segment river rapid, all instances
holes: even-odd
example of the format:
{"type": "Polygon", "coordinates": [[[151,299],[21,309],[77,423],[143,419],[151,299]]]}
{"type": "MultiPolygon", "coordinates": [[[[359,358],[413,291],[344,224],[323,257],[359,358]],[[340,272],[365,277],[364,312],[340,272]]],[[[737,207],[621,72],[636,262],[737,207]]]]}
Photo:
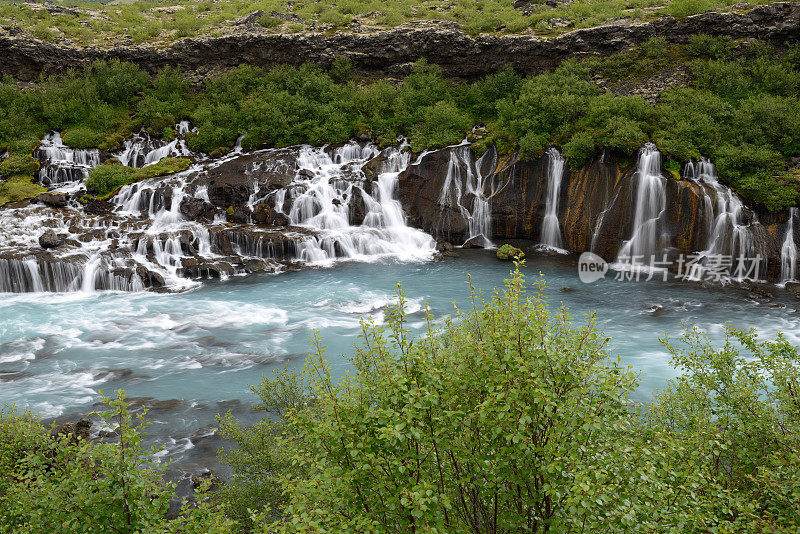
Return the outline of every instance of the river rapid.
{"type": "MultiPolygon", "coordinates": [[[[309,269],[276,275],[258,274],[212,283],[181,293],[125,292],[5,294],[0,302],[0,402],[31,409],[45,418],[74,419],[94,410],[99,390],[109,393],[122,388],[140,404],[151,407],[151,440],[165,447],[161,459],[174,461],[175,473],[219,468],[213,456],[220,443],[214,435],[214,415],[230,410],[245,422],[260,416],[249,407],[257,400],[247,387],[280,366],[303,366],[313,331],[319,330],[336,374],[341,374],[350,366],[345,356],[358,340],[362,316],[381,323],[387,306],[395,302],[394,285],[401,282],[407,297],[411,326],[418,331],[424,326],[422,307],[427,302],[436,317],[452,314],[454,305],[468,305],[468,274],[477,288],[488,294],[508,276],[511,264],[497,260],[492,250],[457,250],[457,257],[425,262],[382,260],[370,263],[344,262],[326,269],[309,269]]],[[[544,276],[551,306],[568,306],[577,322],[596,311],[599,325],[610,338],[611,353],[642,374],[636,400],[645,401],[675,373],[658,337],[680,335],[683,323],[698,325],[719,341],[725,324],[755,328],[768,337],[782,331],[795,343],[800,342],[800,302],[793,295],[771,286],[772,298],[764,298],[743,290],[681,282],[615,281],[613,271],[596,283],[584,284],[577,277],[577,257],[535,253],[535,243],[517,242],[529,253],[524,271],[529,280],[544,276]]]]}

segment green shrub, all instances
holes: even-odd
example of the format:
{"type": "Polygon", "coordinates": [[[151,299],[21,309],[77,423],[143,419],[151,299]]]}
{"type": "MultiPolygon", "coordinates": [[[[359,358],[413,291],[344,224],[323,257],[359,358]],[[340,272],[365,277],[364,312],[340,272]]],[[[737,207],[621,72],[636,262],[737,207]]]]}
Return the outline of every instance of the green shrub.
{"type": "Polygon", "coordinates": [[[571,168],[576,169],[593,157],[594,157],[600,147],[596,146],[594,135],[587,131],[580,131],[575,133],[563,147],[563,155],[570,163],[571,168]]]}
{"type": "Polygon", "coordinates": [[[8,177],[16,175],[31,177],[38,172],[40,165],[36,159],[29,155],[21,155],[13,154],[0,162],[0,176],[8,177]]]}
{"type": "Polygon", "coordinates": [[[717,7],[715,2],[712,0],[670,0],[665,9],[665,12],[677,18],[682,18],[708,11],[717,7]]]}
{"type": "Polygon", "coordinates": [[[106,134],[102,132],[98,132],[94,131],[88,127],[80,126],[79,127],[67,129],[62,134],[62,141],[68,146],[81,149],[88,148],[97,147],[106,139],[106,134]]]}
{"type": "Polygon", "coordinates": [[[421,109],[420,113],[422,120],[412,128],[409,139],[413,151],[420,151],[424,149],[444,146],[458,143],[464,139],[468,131],[473,125],[471,118],[468,114],[462,111],[452,102],[439,101],[435,104],[421,109]]]}
{"type": "Polygon", "coordinates": [[[712,36],[705,34],[699,34],[691,37],[687,48],[688,52],[696,57],[705,57],[713,59],[729,59],[733,53],[733,46],[731,38],[726,36],[712,36]]]}
{"type": "Polygon", "coordinates": [[[648,501],[650,520],[640,525],[646,531],[668,531],[669,527],[699,531],[712,527],[721,532],[792,532],[800,522],[800,463],[797,452],[800,441],[800,388],[800,351],[779,334],[775,341],[760,341],[754,332],[727,327],[725,341],[719,346],[712,345],[705,332],[690,328],[675,345],[671,340],[664,340],[671,355],[671,364],[682,372],[656,398],[645,414],[646,427],[643,434],[660,464],[654,474],[651,497],[648,501]],[[694,488],[691,499],[682,499],[678,494],[684,488],[694,488]]]}
{"type": "Polygon", "coordinates": [[[219,512],[211,508],[203,495],[199,495],[199,509],[183,509],[183,517],[174,523],[165,520],[173,485],[162,483],[163,468],[157,466],[142,448],[143,434],[147,424],[139,416],[138,420],[129,412],[124,394],[120,392],[116,399],[101,397],[108,410],[99,414],[105,423],[117,427],[118,442],[113,444],[88,442],[71,435],[62,435],[52,438],[45,428],[29,414],[6,409],[0,416],[0,532],[50,533],[143,532],[227,533],[232,531],[232,523],[219,512]]]}
{"type": "MultiPolygon", "coordinates": [[[[526,297],[522,274],[516,271],[503,292],[484,303],[476,296],[476,308],[414,340],[407,331],[402,291],[385,327],[364,324],[363,341],[351,358],[357,372],[347,379],[334,381],[318,338],[304,371],[279,373],[256,389],[265,407],[282,415],[281,423],[261,434],[275,455],[271,458],[252,457],[267,467],[288,456],[296,470],[282,479],[288,501],[282,511],[268,510],[265,515],[278,518],[277,524],[263,526],[261,532],[414,531],[424,525],[428,532],[556,531],[578,522],[594,532],[617,520],[627,506],[618,500],[627,483],[620,469],[629,463],[624,436],[633,416],[626,397],[637,381],[634,375],[606,358],[605,338],[596,332],[592,318],[586,325],[575,325],[564,311],[549,311],[537,283],[526,297]]],[[[266,489],[279,481],[274,476],[265,480],[266,489]]]]}
{"type": "Polygon", "coordinates": [[[678,344],[662,340],[680,374],[646,405],[634,405],[627,399],[637,376],[607,357],[604,337],[591,317],[586,325],[576,325],[565,310],[551,311],[543,297],[541,280],[528,294],[519,269],[488,302],[473,294],[474,307],[436,326],[429,316],[427,329],[419,338],[409,334],[402,291],[384,326],[363,322],[362,340],[350,358],[356,372],[335,380],[319,338],[314,336],[312,353],[303,369],[282,369],[253,389],[270,417],[252,427],[242,427],[228,416],[222,419],[223,432],[240,446],[224,453],[235,474],[223,497],[245,515],[247,506],[256,511],[254,527],[260,532],[569,532],[577,525],[589,532],[793,532],[800,519],[800,350],[780,335],[773,341],[759,341],[754,333],[727,327],[725,340],[718,348],[701,332],[689,327],[678,344]]]}
{"type": "Polygon", "coordinates": [[[345,83],[353,77],[354,65],[352,59],[346,56],[337,56],[331,64],[329,71],[329,75],[334,82],[339,83],[345,83]]]}
{"type": "Polygon", "coordinates": [[[93,63],[91,69],[91,79],[100,98],[104,101],[115,106],[128,105],[133,97],[147,86],[149,82],[149,76],[136,65],[113,58],[107,62],[98,60],[93,63]]]}
{"type": "Polygon", "coordinates": [[[112,196],[123,186],[154,177],[172,174],[186,170],[192,163],[186,158],[176,158],[168,157],[161,160],[157,163],[140,168],[133,168],[114,163],[107,162],[91,169],[85,183],[88,191],[102,199],[112,196]]]}
{"type": "Polygon", "coordinates": [[[273,16],[269,14],[264,14],[257,20],[259,25],[265,28],[273,28],[277,27],[281,25],[283,21],[277,17],[273,16]]]}

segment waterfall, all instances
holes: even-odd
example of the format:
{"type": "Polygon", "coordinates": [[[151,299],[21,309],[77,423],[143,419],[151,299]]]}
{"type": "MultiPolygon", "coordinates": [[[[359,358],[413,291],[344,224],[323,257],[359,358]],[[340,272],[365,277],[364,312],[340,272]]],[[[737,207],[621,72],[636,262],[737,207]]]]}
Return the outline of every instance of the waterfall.
{"type": "Polygon", "coordinates": [[[745,217],[745,206],[731,189],[719,183],[716,168],[708,159],[703,158],[698,162],[690,162],[686,167],[684,176],[698,183],[704,189],[704,214],[707,226],[708,237],[705,249],[697,254],[695,261],[687,268],[687,278],[696,281],[702,280],[709,272],[712,263],[719,263],[720,258],[730,258],[731,264],[727,269],[735,280],[747,280],[751,261],[756,255],[755,242],[750,226],[745,217]],[[708,195],[707,188],[714,196],[708,195]]]}
{"type": "Polygon", "coordinates": [[[644,264],[649,264],[650,258],[659,252],[661,248],[660,244],[663,237],[658,234],[659,227],[666,205],[665,179],[661,175],[661,154],[652,143],[648,143],[640,151],[637,168],[634,179],[636,184],[636,191],[633,226],[631,238],[622,244],[616,261],[625,264],[643,263],[637,260],[642,259],[644,264]]]}
{"type": "MultiPolygon", "coordinates": [[[[493,150],[486,151],[473,165],[470,145],[463,144],[451,148],[445,177],[438,201],[440,208],[456,208],[467,225],[467,237],[465,241],[480,242],[484,248],[494,247],[490,239],[492,232],[491,199],[497,192],[494,179],[487,183],[487,178],[497,165],[497,153],[493,150]],[[463,205],[468,199],[472,199],[469,207],[463,205]]],[[[449,234],[449,229],[441,228],[442,233],[449,234]]]]}
{"type": "Polygon", "coordinates": [[[558,217],[561,186],[565,168],[565,160],[559,151],[552,146],[547,152],[549,161],[548,165],[547,184],[547,190],[545,214],[543,220],[539,246],[544,249],[560,252],[566,252],[563,248],[563,244],[560,223],[558,217]]]}
{"type": "Polygon", "coordinates": [[[122,150],[114,155],[122,165],[133,167],[141,167],[153,164],[166,157],[185,157],[191,154],[182,136],[189,132],[189,126],[186,120],[175,126],[178,137],[170,141],[152,138],[144,128],[130,138],[124,141],[122,150]]]}
{"type": "Polygon", "coordinates": [[[61,135],[54,131],[47,134],[43,139],[39,147],[35,150],[34,155],[40,162],[41,166],[38,177],[40,183],[47,186],[52,186],[81,181],[88,175],[89,169],[100,164],[100,155],[98,149],[75,149],[64,145],[61,135]]]}
{"type": "MultiPolygon", "coordinates": [[[[426,233],[409,227],[397,194],[399,174],[410,165],[410,153],[404,145],[383,150],[374,145],[351,142],[337,148],[305,146],[285,149],[269,149],[247,154],[242,185],[250,190],[246,213],[263,203],[285,216],[291,226],[281,229],[264,224],[250,225],[229,222],[221,206],[209,206],[215,220],[207,224],[187,219],[180,209],[190,201],[211,202],[209,195],[215,169],[244,156],[240,143],[226,156],[191,166],[187,171],[126,185],[110,201],[112,212],[102,211],[90,215],[76,204],[57,209],[40,203],[0,211],[0,292],[140,290],[147,286],[179,290],[195,287],[199,276],[223,277],[257,271],[279,271],[286,262],[325,264],[341,259],[372,261],[379,259],[424,260],[435,255],[435,241],[426,233]],[[44,229],[49,227],[62,237],[62,245],[45,251],[37,242],[44,229]],[[267,187],[273,175],[292,175],[289,186],[267,187]],[[368,180],[363,168],[368,163],[378,166],[374,181],[368,180]]],[[[165,143],[150,138],[144,130],[127,141],[118,158],[130,166],[148,165],[167,155],[188,154],[181,138],[165,143]]],[[[82,173],[100,162],[98,151],[77,151],[65,146],[55,131],[43,139],[40,158],[51,163],[54,173],[81,166],[82,173]]],[[[187,122],[175,127],[182,135],[188,131],[187,122]]]]}
{"type": "Polygon", "coordinates": [[[785,284],[787,281],[796,281],[797,271],[797,257],[798,251],[794,239],[794,222],[798,215],[798,208],[792,207],[789,212],[789,216],[786,233],[781,250],[781,282],[785,284]]]}
{"type": "MultiPolygon", "coordinates": [[[[313,264],[327,264],[338,258],[368,261],[384,257],[393,257],[403,260],[419,260],[433,257],[435,243],[430,236],[407,225],[400,203],[396,198],[398,176],[409,164],[409,154],[403,147],[386,149],[383,153],[373,145],[362,146],[356,143],[349,143],[331,151],[324,148],[302,147],[297,159],[298,171],[289,192],[290,207],[287,214],[291,224],[316,231],[298,242],[296,260],[313,264]],[[384,159],[371,195],[362,184],[364,177],[361,167],[380,154],[384,159]],[[363,202],[366,211],[363,223],[359,225],[350,225],[350,213],[354,202],[363,202]]],[[[283,194],[273,195],[274,210],[281,212],[285,201],[283,194]]]]}
{"type": "Polygon", "coordinates": [[[21,259],[15,258],[0,258],[0,293],[45,292],[72,292],[77,291],[92,292],[97,290],[137,291],[145,289],[140,279],[132,274],[120,275],[100,268],[100,257],[94,258],[82,264],[83,259],[74,258],[68,261],[53,260],[49,261],[31,257],[21,259]]]}

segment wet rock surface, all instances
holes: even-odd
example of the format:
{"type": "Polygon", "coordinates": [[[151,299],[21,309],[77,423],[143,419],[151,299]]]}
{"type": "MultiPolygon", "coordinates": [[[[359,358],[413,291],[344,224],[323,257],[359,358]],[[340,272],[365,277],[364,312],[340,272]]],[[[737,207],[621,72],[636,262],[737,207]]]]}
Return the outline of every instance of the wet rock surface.
{"type": "Polygon", "coordinates": [[[39,236],[38,241],[40,246],[45,249],[50,249],[57,248],[63,244],[64,244],[65,240],[64,236],[57,234],[52,229],[48,229],[43,233],[39,236]]]}
{"type": "Polygon", "coordinates": [[[54,193],[48,192],[46,193],[41,193],[35,196],[34,199],[37,202],[47,205],[51,207],[60,208],[66,207],[69,200],[69,196],[64,193],[54,193]]]}

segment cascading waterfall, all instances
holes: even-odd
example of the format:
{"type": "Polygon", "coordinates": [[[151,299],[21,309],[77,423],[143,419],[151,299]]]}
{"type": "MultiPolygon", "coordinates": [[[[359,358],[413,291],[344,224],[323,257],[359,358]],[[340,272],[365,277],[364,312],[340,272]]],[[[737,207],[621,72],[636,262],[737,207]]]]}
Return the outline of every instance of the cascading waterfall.
{"type": "MultiPolygon", "coordinates": [[[[298,172],[289,190],[290,207],[287,215],[292,225],[308,228],[316,232],[297,244],[297,261],[315,264],[325,264],[338,258],[368,261],[383,257],[393,257],[403,260],[417,260],[428,259],[433,255],[435,244],[430,236],[407,225],[399,201],[395,198],[398,176],[409,164],[409,154],[403,147],[387,149],[384,153],[385,159],[372,192],[359,185],[363,180],[362,165],[382,152],[373,145],[362,146],[355,143],[349,143],[330,152],[324,148],[302,147],[297,159],[298,172]],[[363,201],[366,212],[362,225],[350,225],[351,203],[355,201],[363,201]],[[356,179],[348,178],[346,174],[357,170],[356,179]],[[355,196],[355,188],[360,189],[355,196]]],[[[273,209],[282,213],[285,197],[276,193],[273,197],[273,209]]]]}
{"type": "MultiPolygon", "coordinates": [[[[447,171],[438,202],[440,207],[456,207],[467,224],[467,241],[474,243],[480,242],[483,247],[488,248],[494,247],[490,239],[492,232],[491,205],[491,199],[497,192],[493,179],[487,182],[485,169],[493,169],[496,165],[496,151],[487,151],[472,165],[471,160],[471,150],[470,145],[466,143],[455,147],[451,147],[447,171]],[[469,208],[463,204],[468,199],[472,199],[469,208]]],[[[441,228],[442,233],[449,234],[449,229],[441,228]]]]}
{"type": "Polygon", "coordinates": [[[666,207],[665,179],[661,175],[661,154],[652,143],[648,143],[640,151],[637,169],[635,176],[636,192],[632,234],[629,240],[624,242],[618,253],[617,261],[623,265],[640,264],[649,265],[650,258],[658,253],[661,248],[660,244],[664,236],[659,235],[659,226],[666,207]]]}
{"type": "Polygon", "coordinates": [[[44,138],[34,154],[41,164],[38,179],[43,185],[52,186],[81,181],[86,178],[90,169],[100,163],[100,155],[98,149],[75,149],[64,145],[61,136],[58,132],[50,132],[44,138]]]}
{"type": "Polygon", "coordinates": [[[712,262],[724,257],[729,257],[733,263],[728,269],[733,279],[742,280],[749,278],[750,262],[756,255],[754,238],[749,224],[745,220],[745,206],[731,189],[719,183],[716,168],[708,159],[703,158],[698,162],[688,162],[684,172],[685,177],[701,185],[704,189],[704,213],[707,224],[708,237],[705,249],[698,254],[696,259],[688,269],[687,278],[691,280],[700,281],[707,275],[712,262]],[[713,193],[713,197],[708,194],[707,187],[713,193]]]}
{"type": "Polygon", "coordinates": [[[792,207],[789,212],[789,216],[786,233],[781,250],[781,283],[785,284],[787,282],[796,280],[797,274],[797,261],[798,251],[797,246],[794,240],[794,228],[795,220],[798,216],[798,208],[792,207]]]}
{"type": "Polygon", "coordinates": [[[547,185],[547,191],[545,215],[543,219],[540,240],[540,247],[546,250],[550,250],[560,252],[564,252],[560,224],[558,216],[561,186],[565,168],[565,159],[556,148],[552,147],[547,151],[549,160],[548,166],[547,185]]]}
{"type": "Polygon", "coordinates": [[[188,121],[184,121],[175,126],[178,137],[168,142],[152,139],[146,130],[142,130],[123,143],[123,149],[113,156],[123,165],[133,167],[141,167],[153,164],[166,157],[185,157],[191,154],[182,136],[190,131],[188,121]]]}

